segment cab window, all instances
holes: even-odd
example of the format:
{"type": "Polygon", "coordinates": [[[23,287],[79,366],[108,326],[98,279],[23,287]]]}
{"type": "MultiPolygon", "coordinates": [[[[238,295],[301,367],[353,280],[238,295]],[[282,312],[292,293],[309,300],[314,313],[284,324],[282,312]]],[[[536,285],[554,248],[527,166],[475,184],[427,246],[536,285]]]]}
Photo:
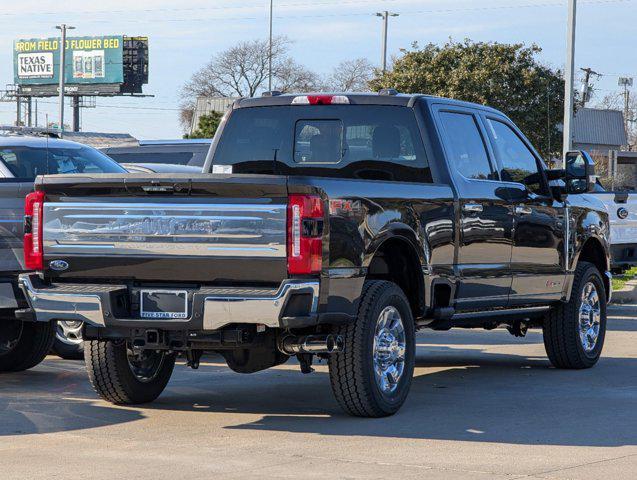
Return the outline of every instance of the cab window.
{"type": "Polygon", "coordinates": [[[214,154],[213,167],[218,165],[231,166],[233,173],[296,175],[408,182],[431,182],[432,178],[420,132],[413,109],[399,106],[365,105],[332,105],[328,106],[279,106],[240,108],[233,111],[221,135],[214,154]]]}

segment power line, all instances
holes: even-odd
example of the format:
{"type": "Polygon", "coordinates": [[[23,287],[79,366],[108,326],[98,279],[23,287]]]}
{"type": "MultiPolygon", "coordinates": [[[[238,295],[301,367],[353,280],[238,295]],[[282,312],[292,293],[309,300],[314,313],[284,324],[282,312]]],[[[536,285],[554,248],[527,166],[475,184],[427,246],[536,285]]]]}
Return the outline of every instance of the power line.
{"type": "MultiPolygon", "coordinates": [[[[404,11],[400,12],[407,15],[432,14],[449,14],[467,12],[509,10],[521,8],[540,8],[559,7],[563,6],[563,2],[546,2],[542,3],[519,4],[442,9],[404,11]]],[[[229,17],[217,16],[216,17],[172,18],[148,19],[118,19],[118,22],[131,23],[186,22],[198,22],[216,20],[229,20],[233,21],[250,20],[262,20],[262,17],[246,16],[229,17]]],[[[273,18],[282,19],[323,18],[369,16],[369,12],[354,12],[348,13],[304,14],[277,15],[273,18]]],[[[98,13],[116,14],[129,13],[160,13],[168,11],[199,11],[194,9],[150,9],[113,11],[102,11],[98,13]]],[[[632,3],[637,0],[587,0],[580,3],[589,5],[602,4],[632,3]]],[[[199,7],[203,10],[232,10],[238,7],[199,7]]],[[[83,20],[90,23],[111,23],[113,20],[95,19],[83,20]]],[[[307,3],[305,4],[288,4],[280,6],[304,6],[311,7],[320,5],[316,3],[307,3]]],[[[68,12],[69,15],[80,13],[94,16],[95,12],[85,11],[81,12],[68,12]]],[[[346,3],[353,4],[357,3],[364,4],[369,2],[355,1],[337,3],[340,5],[346,3]]],[[[59,16],[60,12],[47,12],[42,14],[55,14],[59,16]]],[[[43,23],[43,20],[32,20],[31,23],[43,23]]],[[[0,15],[20,15],[16,13],[4,14],[0,15]]],[[[386,1],[399,1],[397,0],[382,0],[386,1]]],[[[335,5],[333,2],[328,5],[335,5]]]]}
{"type": "MultiPolygon", "coordinates": [[[[99,104],[96,108],[110,108],[119,109],[142,110],[146,110],[167,111],[181,111],[180,108],[156,107],[149,107],[129,106],[107,105],[99,104]]],[[[41,101],[38,103],[45,104],[53,104],[57,105],[57,102],[47,101],[41,101]]]]}
{"type": "MultiPolygon", "coordinates": [[[[225,6],[191,7],[181,8],[155,8],[137,9],[115,10],[90,10],[62,12],[58,11],[40,12],[34,12],[30,15],[59,15],[63,13],[67,15],[76,15],[115,14],[138,13],[145,13],[188,12],[228,10],[253,9],[262,8],[264,3],[251,5],[225,6]]],[[[334,2],[314,2],[292,3],[277,4],[277,8],[284,7],[305,7],[328,6],[339,6],[345,4],[354,4],[387,3],[401,1],[399,0],[341,0],[334,2]]],[[[3,12],[0,16],[17,16],[24,15],[24,12],[3,12]]]]}

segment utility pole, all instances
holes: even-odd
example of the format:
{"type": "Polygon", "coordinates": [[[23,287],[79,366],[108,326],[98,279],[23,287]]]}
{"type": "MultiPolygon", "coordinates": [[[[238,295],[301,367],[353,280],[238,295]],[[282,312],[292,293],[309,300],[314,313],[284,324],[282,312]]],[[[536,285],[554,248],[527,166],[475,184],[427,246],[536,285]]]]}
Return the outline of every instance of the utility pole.
{"type": "Polygon", "coordinates": [[[390,16],[395,18],[400,14],[387,11],[377,12],[376,16],[383,18],[383,27],[382,50],[382,69],[383,75],[386,71],[387,63],[387,49],[388,27],[388,20],[390,16]]]}
{"type": "Polygon", "coordinates": [[[590,84],[590,79],[592,75],[597,77],[601,77],[601,74],[592,70],[591,68],[580,68],[581,71],[585,72],[585,76],[583,80],[582,89],[582,99],[581,101],[582,107],[585,107],[587,102],[589,102],[592,96],[592,87],[590,84]]]}
{"type": "Polygon", "coordinates": [[[268,65],[269,70],[268,91],[272,92],[272,62],[273,40],[273,0],[270,0],[270,5],[269,28],[269,54],[268,58],[269,66],[268,65]]]}
{"type": "Polygon", "coordinates": [[[629,131],[629,122],[633,119],[629,118],[630,116],[630,92],[629,88],[633,86],[633,77],[620,77],[618,81],[618,85],[624,88],[623,96],[624,98],[624,116],[625,128],[627,136],[629,131]]]}
{"type": "MultiPolygon", "coordinates": [[[[574,83],[574,71],[575,65],[574,61],[575,53],[576,23],[576,0],[568,0],[568,15],[567,38],[567,56],[565,68],[565,89],[563,143],[563,160],[565,160],[566,153],[572,149],[572,124],[574,112],[574,97],[573,93],[574,83]]],[[[564,167],[566,162],[563,162],[564,167]]]]}
{"type": "Polygon", "coordinates": [[[65,76],[65,57],[66,31],[76,28],[65,24],[62,24],[55,27],[61,31],[59,54],[59,121],[58,119],[59,125],[60,136],[63,136],[64,130],[64,98],[65,76]]]}

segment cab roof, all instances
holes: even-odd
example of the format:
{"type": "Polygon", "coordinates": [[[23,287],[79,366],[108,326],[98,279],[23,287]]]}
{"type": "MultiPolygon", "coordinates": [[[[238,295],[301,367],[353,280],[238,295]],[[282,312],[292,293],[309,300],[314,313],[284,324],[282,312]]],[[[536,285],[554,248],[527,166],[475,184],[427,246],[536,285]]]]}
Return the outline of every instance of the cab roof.
{"type": "Polygon", "coordinates": [[[470,102],[423,94],[403,94],[390,90],[384,90],[378,93],[345,93],[341,92],[321,93],[316,92],[304,93],[282,94],[275,92],[266,92],[262,97],[244,98],[238,99],[233,105],[233,109],[240,108],[271,106],[284,106],[291,105],[296,98],[301,97],[346,97],[350,105],[388,105],[408,107],[413,107],[418,100],[428,103],[443,103],[468,108],[478,109],[490,111],[494,113],[502,113],[497,110],[487,106],[470,102]]]}

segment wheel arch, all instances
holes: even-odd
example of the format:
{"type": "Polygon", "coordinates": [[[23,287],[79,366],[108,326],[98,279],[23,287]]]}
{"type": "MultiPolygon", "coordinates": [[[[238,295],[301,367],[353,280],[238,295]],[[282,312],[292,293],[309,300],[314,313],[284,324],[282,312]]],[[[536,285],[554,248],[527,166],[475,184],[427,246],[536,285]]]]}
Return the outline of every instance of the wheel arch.
{"type": "Polygon", "coordinates": [[[609,271],[609,260],[607,251],[604,247],[605,242],[593,236],[590,236],[583,242],[573,263],[575,268],[580,262],[587,262],[596,266],[603,280],[607,298],[610,298],[611,288],[610,277],[605,274],[609,271]]]}
{"type": "Polygon", "coordinates": [[[402,229],[392,231],[375,242],[371,253],[368,257],[366,280],[387,280],[397,284],[403,290],[409,302],[415,319],[423,316],[425,312],[425,287],[423,267],[426,261],[422,252],[418,247],[418,242],[416,236],[411,229],[402,229]]]}

